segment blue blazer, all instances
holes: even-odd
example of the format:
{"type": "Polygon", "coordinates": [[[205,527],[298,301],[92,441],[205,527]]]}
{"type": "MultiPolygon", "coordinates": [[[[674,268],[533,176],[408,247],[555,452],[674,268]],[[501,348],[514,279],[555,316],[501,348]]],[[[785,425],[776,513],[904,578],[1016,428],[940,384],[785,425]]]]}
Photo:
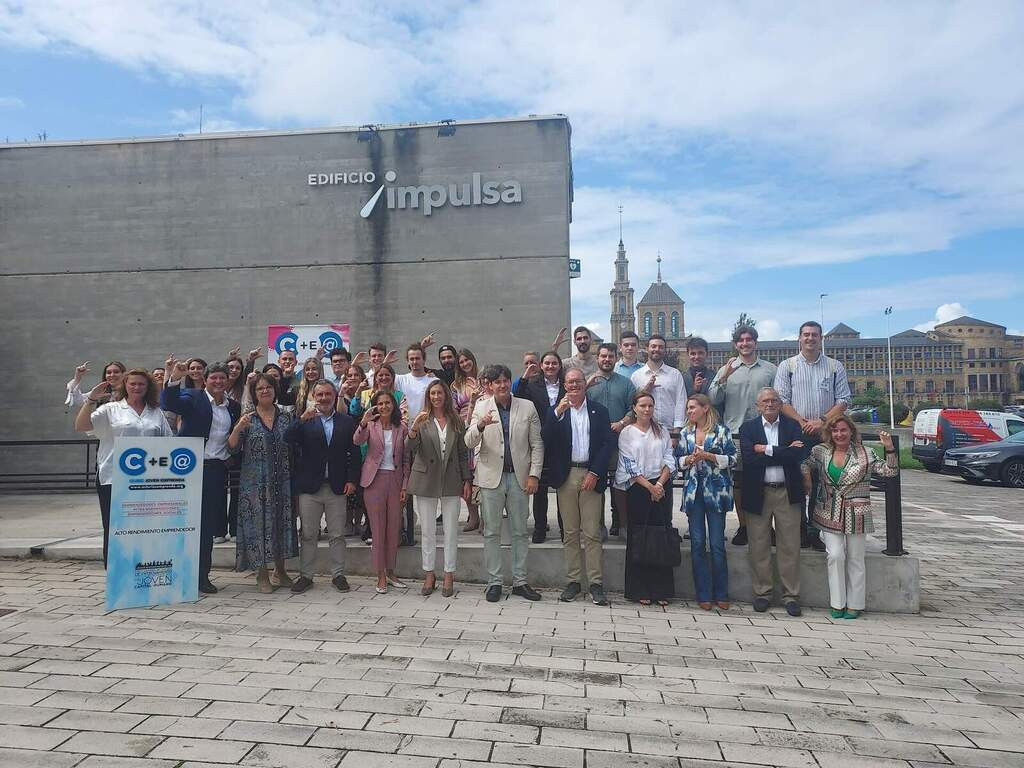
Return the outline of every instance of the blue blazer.
{"type": "MultiPolygon", "coordinates": [[[[703,478],[703,499],[707,510],[725,513],[733,508],[733,484],[730,470],[736,463],[736,448],[729,431],[723,424],[719,423],[706,436],[702,448],[707,452],[720,455],[725,457],[725,467],[714,466],[702,461],[697,465],[680,468],[685,480],[684,499],[682,509],[689,514],[696,507],[698,480],[703,478]]],[[[693,454],[696,449],[695,441],[696,431],[692,425],[686,425],[681,433],[679,442],[674,452],[678,467],[680,458],[693,454]]]]}
{"type": "MultiPolygon", "coordinates": [[[[208,440],[212,423],[213,413],[209,398],[204,389],[181,389],[179,384],[162,388],[160,399],[160,406],[162,410],[170,411],[182,416],[177,435],[181,437],[201,437],[208,440]]],[[[241,415],[241,406],[231,398],[226,398],[227,406],[231,420],[231,428],[233,428],[241,415]]]]}
{"type": "Polygon", "coordinates": [[[772,457],[754,451],[755,444],[766,445],[767,439],[760,415],[744,422],[739,429],[742,458],[742,470],[740,477],[743,512],[760,515],[763,511],[765,470],[769,466],[782,466],[790,504],[802,504],[805,499],[800,464],[806,453],[804,448],[789,448],[792,441],[805,441],[799,422],[780,413],[779,417],[779,446],[774,447],[772,457]]]}
{"type": "MultiPolygon", "coordinates": [[[[571,468],[572,436],[571,417],[567,411],[560,421],[555,413],[554,407],[548,407],[542,428],[542,434],[545,450],[545,464],[547,468],[547,478],[551,487],[558,488],[566,482],[571,468]]],[[[614,444],[607,408],[587,398],[586,403],[590,421],[589,438],[590,436],[588,470],[597,476],[597,482],[594,491],[602,494],[607,486],[609,461],[614,444]]]]}
{"type": "Polygon", "coordinates": [[[298,494],[314,494],[319,491],[326,478],[333,493],[341,496],[346,482],[359,486],[361,458],[359,447],[353,444],[352,438],[356,428],[356,421],[346,414],[335,411],[333,418],[332,442],[328,445],[322,421],[318,416],[304,422],[297,418],[285,429],[284,439],[296,448],[296,460],[292,475],[293,489],[298,494]]]}

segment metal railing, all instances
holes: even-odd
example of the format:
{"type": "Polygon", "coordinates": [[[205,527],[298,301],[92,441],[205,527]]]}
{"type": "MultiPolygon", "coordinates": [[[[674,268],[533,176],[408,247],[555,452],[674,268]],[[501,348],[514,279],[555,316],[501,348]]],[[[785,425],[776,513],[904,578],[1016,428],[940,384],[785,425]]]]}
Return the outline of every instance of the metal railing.
{"type": "Polygon", "coordinates": [[[60,439],[56,440],[0,440],[0,493],[29,492],[61,492],[94,490],[96,486],[96,454],[99,442],[95,439],[60,439]],[[60,466],[57,470],[19,471],[8,471],[12,469],[31,469],[35,466],[60,466]],[[58,461],[54,459],[54,452],[71,452],[70,456],[58,461]],[[78,465],[78,470],[66,468],[78,465]]]}

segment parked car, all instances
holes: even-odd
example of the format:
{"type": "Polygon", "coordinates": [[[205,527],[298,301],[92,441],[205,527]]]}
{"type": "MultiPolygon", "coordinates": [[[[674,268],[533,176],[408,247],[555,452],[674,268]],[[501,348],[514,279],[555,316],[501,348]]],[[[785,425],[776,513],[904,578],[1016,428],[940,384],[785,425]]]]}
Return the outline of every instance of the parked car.
{"type": "Polygon", "coordinates": [[[957,471],[968,483],[979,483],[985,480],[1001,481],[1007,486],[1024,489],[1024,430],[1000,441],[952,449],[945,452],[944,463],[946,468],[957,471]]]}
{"type": "Polygon", "coordinates": [[[941,472],[947,467],[952,471],[955,465],[944,463],[946,452],[952,449],[999,441],[1024,431],[1024,417],[999,411],[956,409],[926,409],[919,412],[914,422],[912,456],[922,463],[930,472],[941,472]]]}

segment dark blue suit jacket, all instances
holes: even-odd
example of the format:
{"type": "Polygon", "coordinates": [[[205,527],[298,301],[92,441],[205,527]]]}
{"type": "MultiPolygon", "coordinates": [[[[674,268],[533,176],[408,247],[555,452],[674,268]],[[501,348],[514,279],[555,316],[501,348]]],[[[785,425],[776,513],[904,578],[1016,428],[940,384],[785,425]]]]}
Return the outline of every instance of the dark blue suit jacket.
{"type": "Polygon", "coordinates": [[[743,423],[739,431],[742,455],[741,490],[743,512],[760,515],[763,510],[765,469],[769,466],[781,466],[784,471],[789,500],[792,505],[802,503],[804,495],[800,463],[806,454],[804,448],[789,448],[793,441],[807,441],[798,422],[780,413],[779,418],[779,446],[773,448],[773,456],[754,452],[754,445],[768,443],[760,415],[743,423]]]}
{"type": "Polygon", "coordinates": [[[333,431],[330,445],[327,444],[323,424],[318,415],[306,422],[296,419],[285,429],[284,439],[296,448],[296,462],[292,477],[294,491],[299,494],[315,494],[322,486],[326,474],[332,493],[342,495],[345,484],[350,482],[358,486],[360,478],[361,456],[359,446],[354,446],[352,440],[356,427],[356,421],[347,414],[335,412],[333,419],[333,431]]]}
{"type": "MultiPolygon", "coordinates": [[[[162,410],[174,412],[182,417],[177,436],[182,437],[201,437],[208,440],[212,423],[213,413],[209,398],[204,389],[181,389],[179,384],[162,388],[160,399],[160,406],[162,410]]],[[[233,428],[241,415],[241,406],[236,402],[227,397],[226,401],[231,420],[231,428],[233,428]]]]}
{"type": "MultiPolygon", "coordinates": [[[[567,411],[560,421],[556,415],[554,407],[549,407],[542,428],[542,435],[545,448],[545,461],[550,487],[558,488],[565,483],[571,469],[572,437],[571,416],[567,411]]],[[[608,411],[603,405],[591,401],[588,397],[586,404],[590,421],[589,433],[590,437],[588,469],[597,476],[597,483],[594,490],[598,493],[603,493],[607,485],[609,459],[615,444],[608,411]]]]}

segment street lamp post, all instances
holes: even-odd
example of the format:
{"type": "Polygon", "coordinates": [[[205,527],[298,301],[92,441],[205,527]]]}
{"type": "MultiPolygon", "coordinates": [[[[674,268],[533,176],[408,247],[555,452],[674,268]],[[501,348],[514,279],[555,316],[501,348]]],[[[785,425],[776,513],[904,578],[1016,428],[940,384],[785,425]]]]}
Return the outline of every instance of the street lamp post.
{"type": "Polygon", "coordinates": [[[824,293],[819,294],[820,316],[820,322],[822,329],[822,355],[825,355],[825,342],[824,319],[824,305],[822,300],[830,294],[824,293]]]}
{"type": "Polygon", "coordinates": [[[895,431],[894,406],[894,389],[892,359],[891,333],[890,328],[890,316],[894,307],[890,306],[884,310],[886,321],[887,344],[888,352],[888,385],[890,420],[890,428],[895,431]]]}

